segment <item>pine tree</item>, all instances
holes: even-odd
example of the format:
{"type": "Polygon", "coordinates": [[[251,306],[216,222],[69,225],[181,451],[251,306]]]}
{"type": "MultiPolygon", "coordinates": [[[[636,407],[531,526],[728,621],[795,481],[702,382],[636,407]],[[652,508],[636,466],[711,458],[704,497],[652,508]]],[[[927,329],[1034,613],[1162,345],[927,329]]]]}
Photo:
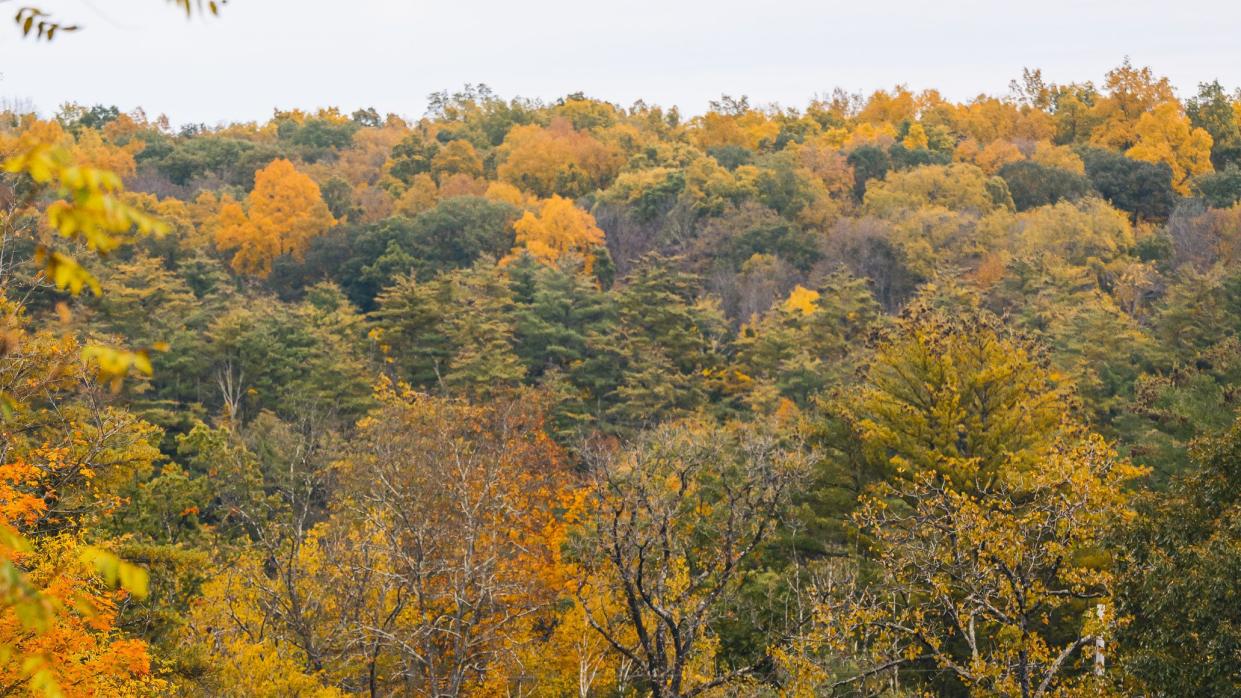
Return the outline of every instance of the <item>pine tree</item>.
{"type": "Polygon", "coordinates": [[[529,378],[536,379],[548,370],[556,369],[565,370],[587,358],[589,335],[605,331],[613,315],[610,300],[582,270],[580,262],[570,259],[556,267],[548,267],[537,262],[532,256],[524,254],[507,267],[516,305],[514,317],[516,351],[526,367],[529,378]]]}
{"type": "Polygon", "coordinates": [[[377,309],[370,315],[378,332],[373,333],[399,378],[416,387],[431,387],[439,384],[454,350],[446,331],[445,323],[451,300],[448,287],[436,281],[420,282],[408,276],[399,278],[377,297],[377,309]]]}
{"type": "Polygon", "coordinates": [[[766,385],[775,389],[775,393],[803,407],[830,385],[843,383],[856,369],[864,356],[867,333],[874,328],[881,314],[879,306],[864,281],[843,273],[836,273],[825,278],[815,290],[796,287],[785,302],[774,306],[759,320],[744,327],[736,340],[738,365],[745,374],[759,382],[753,401],[770,402],[761,386],[766,385]]]}
{"type": "Polygon", "coordinates": [[[670,259],[655,254],[644,257],[617,296],[618,326],[614,340],[621,362],[620,383],[610,397],[609,418],[619,425],[638,426],[656,419],[694,411],[706,405],[712,374],[725,369],[721,343],[727,331],[726,322],[717,304],[695,298],[696,278],[677,270],[670,259]]]}
{"type": "Polygon", "coordinates": [[[487,396],[517,385],[527,372],[513,349],[512,300],[502,271],[496,268],[492,260],[485,259],[474,267],[442,277],[440,282],[450,285],[453,311],[447,316],[446,330],[454,353],[443,376],[444,385],[474,397],[487,396]]]}

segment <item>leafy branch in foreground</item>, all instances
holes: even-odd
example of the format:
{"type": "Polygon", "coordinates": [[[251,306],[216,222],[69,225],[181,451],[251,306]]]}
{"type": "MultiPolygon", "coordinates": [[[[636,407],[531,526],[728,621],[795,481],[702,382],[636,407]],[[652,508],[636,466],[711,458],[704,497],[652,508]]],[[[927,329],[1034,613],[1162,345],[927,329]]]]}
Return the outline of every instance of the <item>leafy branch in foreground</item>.
{"type": "MultiPolygon", "coordinates": [[[[29,6],[19,8],[14,18],[24,38],[32,37],[36,40],[52,41],[57,34],[80,31],[82,27],[77,24],[65,24],[40,8],[29,6]]],[[[213,16],[217,16],[221,7],[226,4],[228,0],[167,0],[183,10],[189,18],[196,13],[201,14],[207,13],[213,16]]]]}
{"type": "MultiPolygon", "coordinates": [[[[50,333],[26,334],[21,303],[10,304],[0,296],[6,311],[6,328],[0,356],[6,362],[0,380],[0,404],[3,408],[3,447],[0,451],[3,514],[0,518],[0,625],[6,626],[0,646],[7,681],[26,682],[30,689],[51,696],[63,696],[62,686],[80,681],[72,672],[85,671],[103,685],[112,671],[121,682],[149,675],[149,660],[142,642],[111,639],[105,630],[113,626],[117,600],[107,589],[118,588],[139,599],[148,595],[148,572],[105,549],[85,544],[77,535],[62,533],[33,540],[22,532],[44,522],[61,523],[48,507],[62,498],[70,477],[90,484],[96,475],[88,456],[71,460],[72,446],[23,448],[19,434],[37,429],[42,411],[29,406],[87,377],[81,369],[94,365],[96,377],[112,383],[114,391],[131,369],[151,374],[148,350],[131,350],[90,343],[79,350],[74,340],[50,341],[50,333]],[[58,655],[67,646],[76,646],[77,658],[70,662],[58,655]],[[80,357],[75,368],[69,358],[75,349],[80,357]],[[46,381],[28,373],[46,370],[46,381]]],[[[10,192],[21,192],[4,212],[4,230],[24,228],[38,236],[37,213],[42,206],[46,228],[102,257],[144,235],[162,235],[168,226],[120,200],[123,184],[114,172],[78,163],[64,147],[33,137],[22,137],[0,166],[10,192]]],[[[88,287],[99,296],[100,282],[75,259],[45,241],[35,246],[35,258],[45,279],[74,296],[88,287]]],[[[85,427],[70,417],[65,430],[83,444],[85,427]]],[[[99,429],[99,447],[112,437],[99,429]]]]}

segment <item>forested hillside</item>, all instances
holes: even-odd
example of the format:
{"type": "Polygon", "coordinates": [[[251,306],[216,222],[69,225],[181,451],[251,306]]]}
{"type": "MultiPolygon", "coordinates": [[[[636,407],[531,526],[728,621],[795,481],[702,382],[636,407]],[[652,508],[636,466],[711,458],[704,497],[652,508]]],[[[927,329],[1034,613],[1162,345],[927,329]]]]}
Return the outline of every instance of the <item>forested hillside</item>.
{"type": "Polygon", "coordinates": [[[791,109],[724,96],[700,117],[640,102],[626,107],[576,94],[551,102],[504,98],[479,85],[433,95],[421,119],[360,110],[276,111],[268,122],[176,127],[142,112],[68,104],[53,115],[0,111],[0,633],[0,694],[323,697],[340,696],[1241,696],[1241,425],[1241,98],[1214,81],[1179,99],[1166,79],[1126,61],[1095,83],[1050,84],[1030,69],[1005,94],[952,103],[933,91],[833,92],[791,109]]]}

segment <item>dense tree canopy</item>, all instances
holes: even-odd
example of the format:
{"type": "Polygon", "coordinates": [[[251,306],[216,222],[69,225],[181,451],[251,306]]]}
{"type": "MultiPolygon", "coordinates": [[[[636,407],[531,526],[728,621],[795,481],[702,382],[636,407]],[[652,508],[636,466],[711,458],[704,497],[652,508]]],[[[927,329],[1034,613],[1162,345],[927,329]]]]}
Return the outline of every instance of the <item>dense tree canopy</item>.
{"type": "Polygon", "coordinates": [[[574,93],[553,102],[501,98],[482,85],[433,95],[427,115],[414,119],[367,110],[276,111],[270,121],[172,129],[166,120],[103,105],[66,105],[54,116],[0,110],[0,686],[47,695],[334,696],[953,696],[1238,695],[1236,478],[1241,357],[1241,100],[1213,81],[1183,102],[1154,71],[1124,63],[1096,83],[1052,84],[1028,69],[1009,96],[951,102],[935,91],[836,92],[798,108],[764,107],[727,95],[696,117],[640,102],[628,108],[574,93]]]}

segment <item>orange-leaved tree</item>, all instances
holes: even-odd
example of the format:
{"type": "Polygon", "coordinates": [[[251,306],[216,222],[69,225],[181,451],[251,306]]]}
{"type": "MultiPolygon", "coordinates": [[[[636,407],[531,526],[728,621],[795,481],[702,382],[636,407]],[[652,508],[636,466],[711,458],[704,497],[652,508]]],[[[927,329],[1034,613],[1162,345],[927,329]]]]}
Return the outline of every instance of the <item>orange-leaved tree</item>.
{"type": "Polygon", "coordinates": [[[300,260],[311,239],[326,232],[336,222],[323,200],[318,185],[308,176],[298,171],[290,161],[278,158],[256,173],[254,190],[248,195],[244,209],[236,200],[224,199],[215,219],[215,237],[217,246],[223,250],[237,249],[231,263],[235,271],[264,278],[270,274],[273,260],[286,253],[300,260]]]}
{"type": "Polygon", "coordinates": [[[298,695],[330,695],[333,688],[379,695],[505,695],[510,684],[525,696],[529,679],[514,661],[519,655],[532,656],[548,644],[547,630],[557,622],[556,602],[569,603],[569,574],[559,556],[566,530],[562,515],[576,500],[564,483],[573,481],[559,449],[544,432],[537,403],[529,399],[499,399],[485,406],[432,396],[384,383],[376,390],[380,406],[358,424],[358,432],[330,472],[339,490],[323,521],[307,529],[300,518],[279,536],[260,532],[260,554],[244,554],[205,590],[208,599],[192,617],[193,639],[210,648],[217,671],[203,680],[227,688],[239,668],[255,657],[277,657],[314,685],[298,695]]]}
{"type": "Polygon", "coordinates": [[[49,329],[32,331],[21,306],[0,296],[0,315],[5,322],[3,359],[0,363],[0,390],[10,399],[10,415],[0,422],[0,685],[12,689],[23,684],[52,696],[128,695],[153,690],[161,683],[153,676],[145,642],[123,637],[116,625],[118,606],[128,595],[108,588],[117,583],[137,596],[146,595],[147,573],[88,543],[100,519],[123,503],[121,492],[134,478],[148,475],[160,454],[153,444],[160,432],[122,409],[102,405],[92,369],[81,360],[78,341],[49,329]]]}

